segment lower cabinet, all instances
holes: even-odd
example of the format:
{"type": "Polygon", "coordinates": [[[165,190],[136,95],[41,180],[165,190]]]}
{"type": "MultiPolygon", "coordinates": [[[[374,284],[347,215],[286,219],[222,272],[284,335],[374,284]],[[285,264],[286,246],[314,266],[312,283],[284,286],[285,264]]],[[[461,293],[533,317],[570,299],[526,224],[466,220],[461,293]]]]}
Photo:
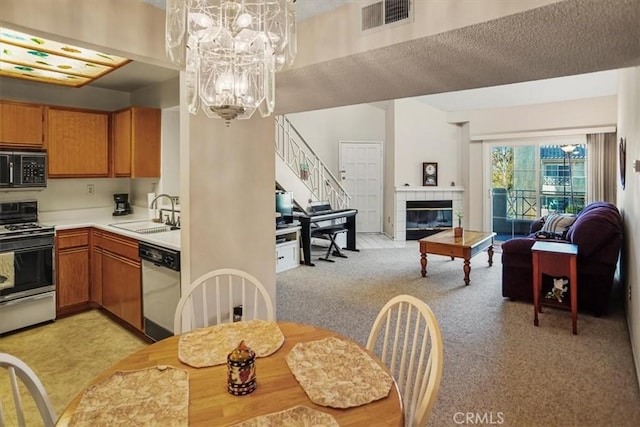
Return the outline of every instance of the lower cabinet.
{"type": "Polygon", "coordinates": [[[299,235],[301,227],[298,226],[276,230],[276,273],[298,267],[300,263],[300,250],[299,235]]]}
{"type": "Polygon", "coordinates": [[[89,228],[75,229],[58,231],[56,246],[56,268],[57,278],[56,283],[57,293],[57,314],[65,314],[82,309],[89,303],[89,261],[90,257],[89,244],[89,228]]]}
{"type": "Polygon", "coordinates": [[[141,264],[138,254],[138,241],[127,237],[93,228],[80,228],[57,231],[56,254],[57,290],[57,315],[65,315],[81,311],[93,306],[102,307],[140,331],[143,331],[142,308],[141,264]]]}
{"type": "Polygon", "coordinates": [[[143,330],[142,317],[141,263],[138,254],[138,241],[108,232],[103,232],[101,240],[102,244],[102,253],[100,266],[102,283],[102,305],[106,309],[139,330],[143,330]]]}
{"type": "Polygon", "coordinates": [[[91,302],[99,306],[102,306],[102,241],[103,231],[93,228],[91,231],[91,238],[90,269],[91,273],[90,280],[90,298],[91,302]]]}

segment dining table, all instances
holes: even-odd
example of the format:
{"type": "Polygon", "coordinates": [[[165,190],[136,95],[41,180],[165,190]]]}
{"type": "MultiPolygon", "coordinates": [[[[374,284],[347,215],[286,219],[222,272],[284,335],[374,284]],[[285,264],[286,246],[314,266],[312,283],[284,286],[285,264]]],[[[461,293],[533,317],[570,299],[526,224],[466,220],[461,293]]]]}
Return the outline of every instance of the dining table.
{"type": "MultiPolygon", "coordinates": [[[[257,388],[252,393],[242,396],[233,395],[227,391],[228,368],[226,364],[196,368],[182,362],[179,357],[179,335],[173,336],[144,347],[115,364],[94,378],[85,390],[121,371],[131,371],[160,366],[170,366],[188,371],[188,426],[228,426],[260,416],[276,413],[300,405],[332,415],[340,426],[404,426],[404,415],[402,402],[395,379],[387,396],[363,405],[346,408],[336,408],[313,404],[285,361],[287,355],[296,344],[305,343],[332,337],[354,343],[366,353],[386,372],[392,377],[387,367],[371,352],[358,343],[336,332],[313,325],[278,321],[277,325],[285,336],[283,345],[270,356],[255,358],[257,388]]],[[[83,396],[84,389],[71,402],[58,419],[56,426],[68,426],[83,396]]]]}

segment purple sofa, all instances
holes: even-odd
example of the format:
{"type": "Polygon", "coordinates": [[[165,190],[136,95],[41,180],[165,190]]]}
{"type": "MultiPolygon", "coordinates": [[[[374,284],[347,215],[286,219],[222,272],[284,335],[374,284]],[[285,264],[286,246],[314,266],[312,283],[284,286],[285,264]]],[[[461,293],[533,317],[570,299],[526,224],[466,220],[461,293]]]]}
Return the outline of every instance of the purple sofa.
{"type": "MultiPolygon", "coordinates": [[[[584,208],[578,215],[566,234],[566,240],[578,246],[577,268],[578,272],[578,307],[580,311],[586,311],[598,316],[606,314],[608,310],[615,272],[623,237],[622,219],[616,206],[607,202],[593,202],[584,208]]],[[[531,226],[531,233],[528,237],[512,239],[502,244],[502,296],[515,300],[532,302],[533,298],[532,286],[533,274],[531,248],[536,241],[535,234],[542,226],[542,221],[534,221],[531,226]]]]}

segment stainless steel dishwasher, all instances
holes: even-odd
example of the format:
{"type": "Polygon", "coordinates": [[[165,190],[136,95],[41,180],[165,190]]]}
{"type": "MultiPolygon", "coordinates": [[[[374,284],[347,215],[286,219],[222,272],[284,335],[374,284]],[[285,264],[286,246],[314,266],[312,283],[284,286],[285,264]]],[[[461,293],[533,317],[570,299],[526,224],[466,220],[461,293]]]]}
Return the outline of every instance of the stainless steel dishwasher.
{"type": "Polygon", "coordinates": [[[172,336],[174,327],[174,314],[181,294],[180,281],[180,252],[175,250],[161,247],[144,242],[139,242],[139,255],[142,261],[142,279],[144,331],[147,336],[156,341],[172,336]]]}

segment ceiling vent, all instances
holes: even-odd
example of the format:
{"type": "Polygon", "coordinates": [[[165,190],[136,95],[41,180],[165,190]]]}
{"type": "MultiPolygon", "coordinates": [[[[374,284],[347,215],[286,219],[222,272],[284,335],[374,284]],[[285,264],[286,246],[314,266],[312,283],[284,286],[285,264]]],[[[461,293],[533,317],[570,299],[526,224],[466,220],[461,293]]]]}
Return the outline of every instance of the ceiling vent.
{"type": "Polygon", "coordinates": [[[371,4],[362,8],[362,32],[394,24],[413,22],[413,8],[411,7],[411,0],[383,0],[371,4]]]}

